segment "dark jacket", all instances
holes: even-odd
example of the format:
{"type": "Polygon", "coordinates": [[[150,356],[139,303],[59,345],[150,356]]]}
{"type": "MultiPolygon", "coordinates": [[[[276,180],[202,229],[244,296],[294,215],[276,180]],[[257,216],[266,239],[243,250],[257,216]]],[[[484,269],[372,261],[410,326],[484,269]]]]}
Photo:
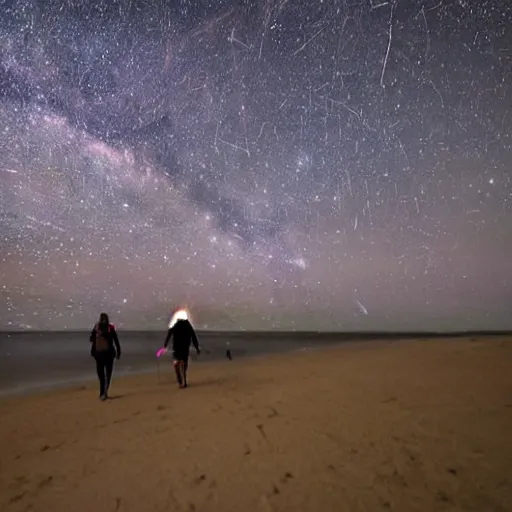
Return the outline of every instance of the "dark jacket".
{"type": "Polygon", "coordinates": [[[100,354],[106,355],[119,358],[121,354],[121,348],[115,328],[112,324],[108,324],[107,329],[101,330],[99,324],[96,324],[92,330],[90,335],[91,349],[91,355],[95,357],[100,354]]]}
{"type": "Polygon", "coordinates": [[[173,355],[180,357],[188,357],[191,342],[194,346],[194,347],[199,354],[200,351],[197,336],[191,324],[188,320],[178,320],[173,327],[168,330],[167,336],[164,344],[164,348],[168,346],[171,337],[173,338],[172,349],[173,355]]]}

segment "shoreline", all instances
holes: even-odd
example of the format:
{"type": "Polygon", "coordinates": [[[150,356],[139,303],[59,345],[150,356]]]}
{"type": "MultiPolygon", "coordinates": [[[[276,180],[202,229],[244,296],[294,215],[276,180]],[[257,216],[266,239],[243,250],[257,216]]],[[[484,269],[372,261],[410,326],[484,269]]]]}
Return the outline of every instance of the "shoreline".
{"type": "MultiPolygon", "coordinates": [[[[49,380],[37,383],[21,385],[15,388],[0,389],[0,403],[4,400],[35,396],[47,395],[56,392],[76,389],[80,390],[96,386],[97,378],[92,363],[90,375],[58,380],[49,380]]],[[[392,341],[376,342],[365,341],[364,343],[357,341],[355,342],[341,342],[336,345],[322,345],[310,346],[271,353],[244,354],[231,361],[220,358],[205,360],[194,360],[191,367],[213,367],[224,364],[233,365],[240,364],[241,361],[258,363],[270,358],[298,353],[345,349],[370,348],[377,348],[392,341]]],[[[156,359],[152,365],[141,369],[116,372],[114,367],[113,382],[123,381],[143,376],[153,375],[158,376],[158,371],[156,359]]],[[[172,362],[168,357],[166,362],[159,363],[168,366],[168,372],[172,372],[172,362]]],[[[160,366],[160,371],[165,372],[165,367],[160,366]]]]}
{"type": "MultiPolygon", "coordinates": [[[[229,364],[235,364],[239,361],[258,361],[280,355],[284,355],[307,351],[351,349],[363,348],[370,349],[377,349],[392,344],[427,343],[431,342],[440,343],[478,343],[484,341],[492,343],[497,341],[497,336],[493,335],[466,338],[457,336],[453,337],[382,339],[383,340],[367,339],[337,341],[329,343],[317,343],[311,342],[305,346],[302,339],[299,346],[292,348],[285,346],[277,350],[258,350],[251,353],[247,351],[239,353],[234,349],[233,361],[228,361],[229,364]]],[[[87,356],[86,363],[88,370],[78,376],[68,376],[60,378],[44,378],[40,380],[30,380],[10,386],[0,386],[0,400],[7,399],[11,397],[21,397],[51,393],[52,391],[87,387],[95,383],[97,378],[92,360],[87,356]]],[[[154,359],[149,363],[148,354],[144,354],[142,366],[135,368],[130,366],[114,369],[114,377],[116,381],[144,375],[158,374],[158,363],[161,369],[164,364],[171,365],[171,361],[167,358],[159,363],[154,359]]],[[[193,359],[193,365],[208,366],[225,362],[226,358],[219,355],[208,357],[203,354],[199,360],[193,359]]],[[[504,336],[504,338],[512,340],[512,336],[504,336]]]]}
{"type": "MultiPolygon", "coordinates": [[[[77,337],[68,333],[61,339],[50,336],[48,342],[42,341],[37,337],[25,335],[20,339],[13,338],[7,343],[0,342],[0,397],[14,394],[18,395],[63,386],[89,382],[96,379],[95,366],[89,354],[89,343],[85,344],[82,336],[77,337]]],[[[226,350],[229,346],[234,361],[261,355],[267,356],[277,353],[286,353],[305,348],[331,346],[376,343],[373,339],[365,339],[361,340],[330,338],[319,341],[314,338],[267,337],[248,340],[245,336],[220,336],[216,335],[211,337],[203,336],[200,340],[203,349],[199,360],[200,364],[225,360],[226,350]]],[[[142,337],[132,334],[121,337],[122,357],[115,365],[117,373],[122,376],[143,373],[150,373],[157,370],[155,352],[161,342],[161,337],[142,337]]],[[[379,343],[390,342],[385,340],[379,343]]]]}

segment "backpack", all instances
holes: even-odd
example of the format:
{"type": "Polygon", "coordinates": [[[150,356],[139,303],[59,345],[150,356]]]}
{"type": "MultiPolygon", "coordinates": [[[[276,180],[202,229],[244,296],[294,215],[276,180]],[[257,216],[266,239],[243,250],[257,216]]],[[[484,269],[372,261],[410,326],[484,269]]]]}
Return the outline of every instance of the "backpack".
{"type": "Polygon", "coordinates": [[[95,350],[97,352],[107,352],[111,349],[110,338],[110,334],[113,328],[112,324],[108,324],[107,333],[108,334],[104,335],[99,328],[99,326],[97,323],[96,327],[95,350]]]}

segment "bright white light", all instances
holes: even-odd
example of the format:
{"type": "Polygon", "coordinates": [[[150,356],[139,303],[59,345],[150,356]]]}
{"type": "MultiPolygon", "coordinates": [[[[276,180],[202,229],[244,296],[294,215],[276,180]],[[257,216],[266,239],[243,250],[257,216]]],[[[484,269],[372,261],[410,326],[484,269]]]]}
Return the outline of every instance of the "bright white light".
{"type": "Polygon", "coordinates": [[[172,328],[177,321],[180,320],[187,320],[189,317],[188,313],[186,309],[182,309],[175,311],[169,322],[169,328],[172,328]]]}

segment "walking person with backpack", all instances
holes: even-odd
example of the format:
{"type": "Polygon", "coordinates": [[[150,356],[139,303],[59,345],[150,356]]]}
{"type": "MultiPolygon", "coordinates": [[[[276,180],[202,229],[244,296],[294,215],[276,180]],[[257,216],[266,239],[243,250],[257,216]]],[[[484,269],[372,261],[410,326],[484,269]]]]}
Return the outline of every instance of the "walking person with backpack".
{"type": "Polygon", "coordinates": [[[100,388],[99,398],[103,401],[108,398],[108,392],[111,382],[114,365],[114,359],[119,360],[121,355],[121,349],[117,334],[114,325],[110,323],[107,313],[101,313],[99,321],[92,330],[90,335],[91,349],[91,356],[95,358],[98,378],[99,378],[100,388]]]}

